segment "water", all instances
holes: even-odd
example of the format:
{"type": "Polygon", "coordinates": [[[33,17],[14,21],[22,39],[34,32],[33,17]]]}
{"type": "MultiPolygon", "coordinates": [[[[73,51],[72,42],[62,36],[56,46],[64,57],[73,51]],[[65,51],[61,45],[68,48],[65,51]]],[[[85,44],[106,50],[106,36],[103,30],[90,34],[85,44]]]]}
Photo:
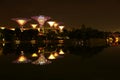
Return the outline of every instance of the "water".
{"type": "Polygon", "coordinates": [[[3,47],[1,47],[0,52],[0,75],[2,80],[5,79],[12,79],[19,80],[24,79],[22,80],[28,79],[32,80],[37,79],[51,80],[50,79],[56,80],[58,79],[65,80],[73,80],[77,79],[82,80],[119,80],[120,64],[120,47],[119,45],[115,46],[107,46],[106,44],[103,46],[81,46],[83,45],[77,46],[72,44],[66,45],[70,42],[66,41],[65,45],[60,46],[60,43],[58,46],[56,43],[46,44],[35,44],[33,45],[29,43],[23,43],[18,46],[18,45],[12,43],[8,43],[3,47]],[[53,60],[49,60],[53,63],[50,64],[44,65],[34,65],[30,63],[26,64],[16,64],[11,62],[15,60],[16,60],[20,54],[20,51],[23,50],[25,54],[26,57],[34,61],[35,59],[31,58],[32,53],[37,52],[39,48],[44,48],[45,56],[47,58],[51,52],[56,51],[58,52],[61,48],[65,53],[64,55],[60,55],[63,57],[53,60]]]}

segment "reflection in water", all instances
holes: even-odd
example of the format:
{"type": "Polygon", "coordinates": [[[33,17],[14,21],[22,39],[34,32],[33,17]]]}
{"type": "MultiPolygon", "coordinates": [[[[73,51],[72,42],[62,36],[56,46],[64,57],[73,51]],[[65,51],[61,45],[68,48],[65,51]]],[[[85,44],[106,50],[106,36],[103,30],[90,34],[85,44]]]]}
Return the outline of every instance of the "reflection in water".
{"type": "Polygon", "coordinates": [[[99,47],[69,47],[68,49],[69,53],[77,55],[84,57],[92,57],[92,56],[97,54],[104,50],[105,47],[106,49],[106,46],[101,46],[99,47]]]}
{"type": "Polygon", "coordinates": [[[60,49],[59,54],[62,54],[63,56],[64,53],[62,49],[60,49]]]}
{"type": "Polygon", "coordinates": [[[21,55],[19,56],[17,60],[13,61],[13,63],[28,63],[32,61],[28,59],[24,56],[24,52],[22,51],[21,50],[21,55]]]}
{"type": "Polygon", "coordinates": [[[59,58],[61,56],[57,53],[59,52],[54,52],[54,56],[57,58],[59,58]]]}
{"type": "Polygon", "coordinates": [[[38,52],[39,56],[38,59],[32,62],[32,64],[41,65],[43,65],[51,63],[51,61],[50,61],[45,58],[45,53],[44,55],[45,51],[44,48],[40,47],[38,48],[38,52]]]}
{"type": "Polygon", "coordinates": [[[39,58],[35,61],[31,63],[34,64],[39,65],[43,65],[51,63],[51,61],[47,60],[44,55],[45,54],[40,54],[39,58]]]}
{"type": "Polygon", "coordinates": [[[55,59],[56,59],[56,58],[52,52],[48,58],[48,59],[52,59],[50,60],[55,59]]]}
{"type": "MultiPolygon", "coordinates": [[[[33,65],[34,64],[39,65],[43,65],[53,63],[49,60],[54,59],[63,58],[64,54],[67,52],[71,53],[69,54],[78,55],[84,57],[92,57],[92,56],[97,54],[101,52],[101,51],[105,49],[104,48],[108,47],[104,41],[104,46],[103,44],[101,45],[95,44],[97,45],[96,47],[93,40],[90,44],[90,40],[89,42],[89,45],[82,44],[82,46],[79,42],[81,41],[76,42],[78,41],[74,41],[70,42],[73,44],[67,43],[66,42],[59,44],[61,43],[57,43],[60,45],[56,45],[58,44],[54,42],[56,41],[51,42],[53,41],[46,43],[40,42],[35,44],[31,44],[30,40],[29,42],[21,42],[20,44],[10,43],[6,43],[6,45],[1,47],[0,50],[0,54],[11,55],[11,54],[14,55],[20,55],[17,60],[14,61],[14,63],[26,63],[31,61],[33,65]],[[30,55],[31,59],[31,60],[27,59],[28,55],[30,55]],[[74,44],[74,43],[78,43],[79,44],[74,44]],[[24,55],[24,53],[25,53],[27,56],[24,55]],[[32,62],[32,59],[33,60],[35,61],[32,62]],[[92,43],[92,47],[91,45],[92,43]],[[23,54],[23,50],[24,52],[23,54]]],[[[87,41],[86,43],[88,43],[87,41]]],[[[97,43],[96,41],[95,43],[97,43]]],[[[100,40],[99,41],[100,43],[100,40]]]]}
{"type": "Polygon", "coordinates": [[[107,44],[110,46],[118,46],[120,41],[120,40],[118,36],[113,36],[115,37],[109,37],[105,40],[107,40],[107,44]]]}
{"type": "Polygon", "coordinates": [[[38,57],[38,54],[34,53],[33,52],[32,57],[38,57]]]}
{"type": "Polygon", "coordinates": [[[66,48],[69,53],[72,54],[78,55],[84,57],[92,57],[92,56],[97,54],[104,50],[104,48],[108,47],[107,43],[105,39],[91,39],[89,40],[85,42],[86,41],[82,42],[85,43],[81,45],[81,44],[78,43],[81,41],[77,40],[73,40],[71,44],[71,40],[70,43],[68,40],[67,42],[69,45],[66,44],[66,48]]]}

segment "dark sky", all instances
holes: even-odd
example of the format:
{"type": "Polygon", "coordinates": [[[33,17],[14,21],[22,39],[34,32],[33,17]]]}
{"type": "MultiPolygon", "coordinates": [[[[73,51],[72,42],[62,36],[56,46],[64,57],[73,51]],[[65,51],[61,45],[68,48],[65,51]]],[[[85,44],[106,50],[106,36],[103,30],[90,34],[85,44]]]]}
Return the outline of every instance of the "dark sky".
{"type": "Polygon", "coordinates": [[[34,0],[1,0],[0,5],[0,23],[2,26],[5,25],[12,25],[15,23],[10,19],[12,18],[21,17],[25,17],[29,18],[32,16],[43,15],[50,16],[55,20],[62,22],[68,27],[74,27],[76,28],[81,26],[81,24],[84,24],[89,27],[96,28],[101,30],[105,30],[110,31],[108,30],[120,31],[120,1],[118,0],[71,0],[34,0]]]}

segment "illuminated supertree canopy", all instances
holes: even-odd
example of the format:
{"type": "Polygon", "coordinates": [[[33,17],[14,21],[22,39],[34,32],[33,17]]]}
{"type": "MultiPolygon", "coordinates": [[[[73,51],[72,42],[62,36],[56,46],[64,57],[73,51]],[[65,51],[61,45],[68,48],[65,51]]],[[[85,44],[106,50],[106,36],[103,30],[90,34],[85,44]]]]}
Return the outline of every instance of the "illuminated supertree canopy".
{"type": "Polygon", "coordinates": [[[46,21],[50,19],[50,17],[41,15],[37,16],[30,17],[35,20],[39,23],[40,27],[42,27],[46,21]]]}
{"type": "Polygon", "coordinates": [[[20,26],[20,27],[27,23],[27,22],[31,20],[32,19],[22,18],[12,18],[12,20],[16,21],[20,26]]]}
{"type": "Polygon", "coordinates": [[[59,26],[59,27],[60,32],[64,32],[63,31],[64,26],[59,26]]]}
{"type": "Polygon", "coordinates": [[[21,32],[23,32],[23,25],[25,25],[29,20],[30,22],[30,19],[24,18],[13,18],[12,20],[16,21],[20,26],[21,32]]]}
{"type": "Polygon", "coordinates": [[[35,29],[36,29],[36,28],[38,24],[31,24],[32,28],[35,29]]]}
{"type": "Polygon", "coordinates": [[[46,22],[51,26],[49,27],[53,27],[55,23],[55,21],[50,21],[46,22]]]}

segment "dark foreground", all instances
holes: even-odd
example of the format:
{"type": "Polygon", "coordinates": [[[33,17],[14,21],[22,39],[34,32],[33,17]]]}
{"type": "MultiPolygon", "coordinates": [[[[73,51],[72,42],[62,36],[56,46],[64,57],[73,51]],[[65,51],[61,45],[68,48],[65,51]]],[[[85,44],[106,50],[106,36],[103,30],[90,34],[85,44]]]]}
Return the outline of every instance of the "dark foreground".
{"type": "Polygon", "coordinates": [[[13,56],[9,55],[5,56],[5,55],[0,56],[0,80],[59,80],[57,79],[62,80],[120,80],[120,46],[116,46],[118,47],[109,47],[104,49],[103,51],[96,55],[89,57],[88,58],[77,55],[73,55],[73,54],[66,53],[63,58],[55,60],[53,60],[51,64],[45,65],[35,65],[28,63],[30,64],[14,64],[11,62],[17,58],[17,56],[13,56]]]}

